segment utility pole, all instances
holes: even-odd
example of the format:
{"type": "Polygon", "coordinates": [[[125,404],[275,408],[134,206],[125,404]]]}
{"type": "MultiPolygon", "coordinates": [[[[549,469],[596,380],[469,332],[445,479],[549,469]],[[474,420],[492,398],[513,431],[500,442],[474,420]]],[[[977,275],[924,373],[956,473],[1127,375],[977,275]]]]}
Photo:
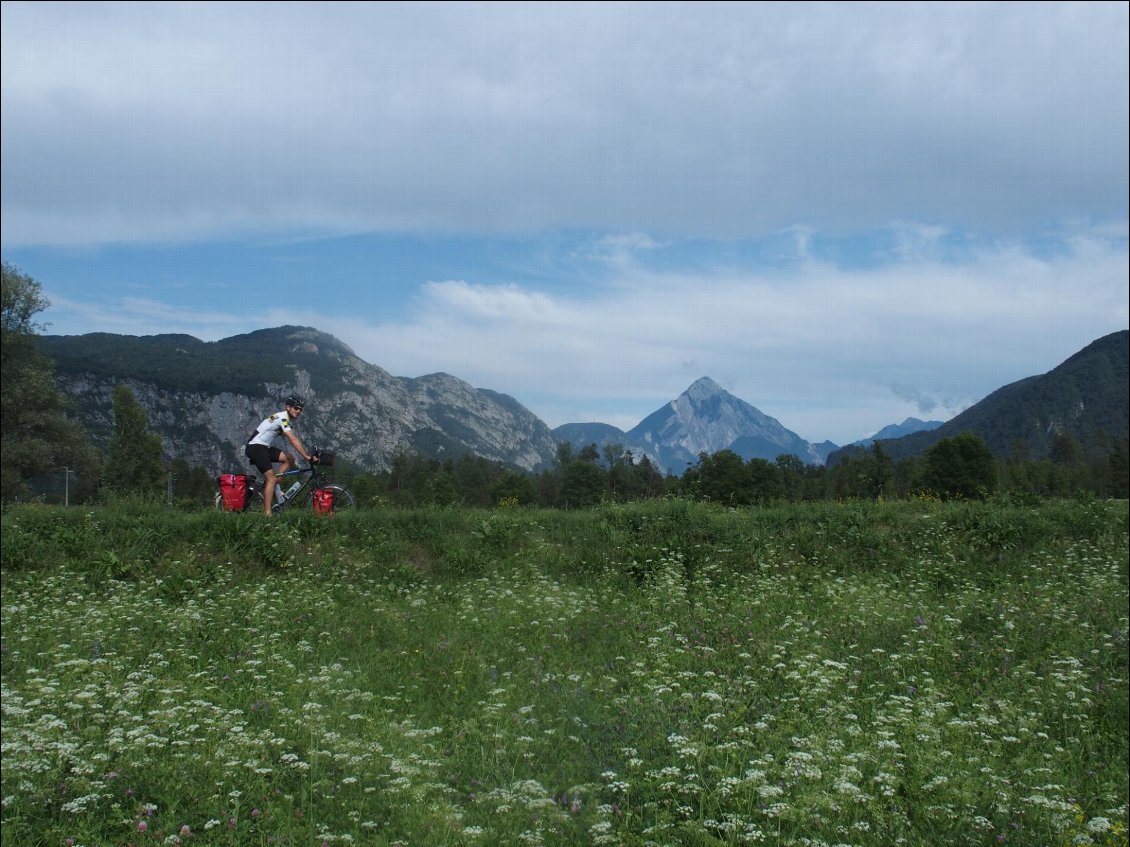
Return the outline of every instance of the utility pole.
{"type": "Polygon", "coordinates": [[[171,507],[173,503],[173,492],[175,476],[170,472],[167,476],[167,504],[171,507]]]}
{"type": "Polygon", "coordinates": [[[69,478],[72,470],[68,467],[64,467],[63,469],[65,477],[65,486],[64,484],[65,494],[64,505],[69,507],[69,478]]]}

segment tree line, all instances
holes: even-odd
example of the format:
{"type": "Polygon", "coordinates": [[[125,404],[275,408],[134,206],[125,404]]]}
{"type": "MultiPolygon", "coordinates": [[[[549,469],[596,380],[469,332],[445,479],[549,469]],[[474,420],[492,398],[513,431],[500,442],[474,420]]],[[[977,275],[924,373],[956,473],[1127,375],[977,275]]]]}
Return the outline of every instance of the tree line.
{"type": "Polygon", "coordinates": [[[746,460],[729,449],[703,455],[679,477],[663,473],[645,456],[638,459],[620,445],[588,446],[578,450],[567,444],[560,444],[553,465],[537,473],[524,473],[473,455],[444,460],[403,453],[396,457],[390,469],[374,475],[342,469],[361,504],[444,505],[492,506],[501,503],[562,508],[582,508],[606,501],[627,501],[670,496],[683,496],[738,507],[780,502],[921,497],[944,499],[980,499],[997,493],[1057,497],[1090,496],[1126,498],[1130,487],[1126,439],[1108,455],[1088,461],[1075,441],[1066,435],[1059,450],[1046,460],[1032,461],[1015,456],[1006,461],[997,460],[980,437],[967,433],[940,441],[921,456],[893,462],[879,443],[831,467],[807,465],[794,455],[779,455],[774,462],[757,458],[746,460]]]}
{"type": "MultiPolygon", "coordinates": [[[[680,476],[665,473],[646,456],[637,456],[620,444],[575,446],[562,442],[550,466],[534,474],[470,454],[442,460],[403,452],[396,455],[390,468],[373,475],[340,461],[334,475],[364,504],[495,506],[501,504],[581,509],[607,500],[626,501],[680,495],[735,506],[831,499],[931,497],[974,499],[1001,491],[1036,496],[1073,496],[1080,493],[1125,499],[1130,491],[1130,452],[1125,434],[1105,452],[1088,456],[1070,433],[1055,434],[1048,459],[1030,460],[1022,443],[1016,443],[1008,460],[998,460],[979,436],[967,432],[938,442],[922,455],[893,462],[880,443],[853,452],[833,466],[809,466],[793,455],[782,454],[774,460],[744,459],[730,449],[704,454],[680,476]]],[[[216,484],[208,470],[191,466],[183,459],[163,461],[160,438],[149,430],[146,412],[127,385],[118,385],[113,396],[114,432],[105,454],[94,448],[82,424],[69,416],[67,401],[54,383],[53,362],[36,346],[37,315],[49,305],[38,282],[5,262],[3,266],[0,407],[2,419],[2,485],[0,497],[5,503],[37,493],[54,500],[82,502],[112,494],[144,494],[183,504],[210,505],[216,484]]]]}

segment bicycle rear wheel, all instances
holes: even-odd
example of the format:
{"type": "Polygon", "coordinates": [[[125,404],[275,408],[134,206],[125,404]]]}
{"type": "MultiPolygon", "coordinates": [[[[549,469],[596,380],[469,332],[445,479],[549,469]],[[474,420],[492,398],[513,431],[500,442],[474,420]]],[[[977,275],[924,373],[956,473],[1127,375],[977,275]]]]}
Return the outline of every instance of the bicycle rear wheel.
{"type": "MultiPolygon", "coordinates": [[[[356,508],[356,502],[354,497],[348,490],[341,486],[334,484],[319,486],[323,490],[328,490],[333,492],[333,511],[334,513],[352,510],[356,508]]],[[[317,501],[313,489],[305,503],[306,508],[316,510],[317,501]]]]}
{"type": "MultiPolygon", "coordinates": [[[[264,501],[262,492],[258,488],[249,490],[246,505],[242,511],[247,512],[263,512],[264,508],[264,501]]],[[[220,512],[231,511],[224,508],[223,498],[222,493],[218,492],[215,496],[215,509],[220,512]]]]}

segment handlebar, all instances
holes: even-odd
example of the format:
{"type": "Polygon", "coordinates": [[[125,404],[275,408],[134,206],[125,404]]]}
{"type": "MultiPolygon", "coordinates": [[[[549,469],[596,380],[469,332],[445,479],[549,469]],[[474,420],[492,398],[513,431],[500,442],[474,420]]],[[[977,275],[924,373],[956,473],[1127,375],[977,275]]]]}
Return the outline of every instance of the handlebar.
{"type": "Polygon", "coordinates": [[[324,467],[332,467],[334,463],[335,453],[316,446],[311,451],[311,459],[310,466],[317,464],[324,467]]]}

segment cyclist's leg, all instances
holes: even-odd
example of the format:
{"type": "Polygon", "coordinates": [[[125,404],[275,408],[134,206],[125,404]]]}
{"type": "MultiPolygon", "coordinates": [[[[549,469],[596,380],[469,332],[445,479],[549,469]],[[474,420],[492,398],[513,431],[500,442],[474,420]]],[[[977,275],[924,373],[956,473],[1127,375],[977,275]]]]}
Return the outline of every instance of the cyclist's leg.
{"type": "Polygon", "coordinates": [[[271,515],[277,487],[278,483],[278,479],[276,473],[273,468],[269,468],[264,474],[264,511],[267,516],[271,515]]]}
{"type": "Polygon", "coordinates": [[[250,444],[246,450],[247,456],[264,477],[264,487],[263,491],[264,511],[267,516],[271,515],[275,492],[277,484],[277,477],[273,467],[273,463],[281,460],[282,453],[280,449],[259,444],[250,444]]]}
{"type": "MultiPolygon", "coordinates": [[[[295,467],[296,463],[294,457],[288,453],[276,448],[272,448],[271,457],[273,462],[278,463],[278,467],[274,474],[274,488],[272,489],[273,499],[281,504],[282,500],[280,496],[283,476],[295,467]]],[[[272,504],[269,501],[266,506],[269,514],[272,508],[272,504]]]]}
{"type": "Polygon", "coordinates": [[[281,475],[296,467],[296,461],[292,455],[275,447],[274,449],[278,454],[277,459],[272,452],[272,461],[279,463],[278,474],[281,475]]]}

